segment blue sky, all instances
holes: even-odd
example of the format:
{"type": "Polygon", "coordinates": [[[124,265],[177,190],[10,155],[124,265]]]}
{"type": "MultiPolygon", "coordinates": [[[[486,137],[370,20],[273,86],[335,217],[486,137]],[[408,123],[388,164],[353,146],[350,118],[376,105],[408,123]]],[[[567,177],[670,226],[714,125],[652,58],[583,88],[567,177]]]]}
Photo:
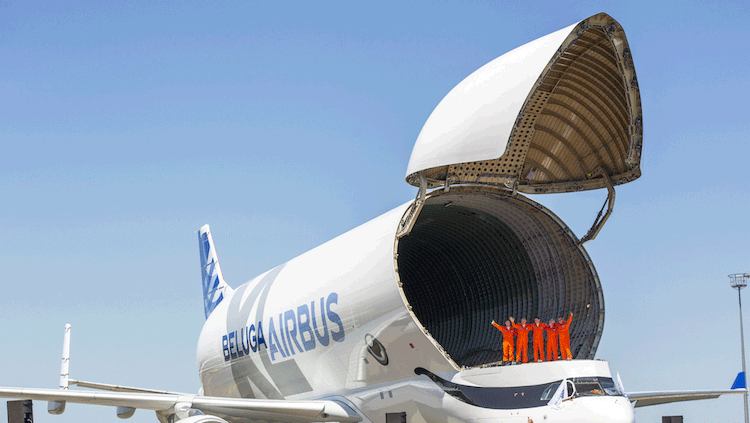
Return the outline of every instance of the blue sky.
{"type": "MultiPolygon", "coordinates": [[[[629,390],[728,388],[740,368],[737,297],[728,282],[728,273],[750,272],[750,191],[747,105],[749,57],[741,46],[750,36],[750,5],[746,2],[538,2],[532,8],[525,2],[234,3],[181,2],[51,2],[0,0],[0,144],[2,148],[0,230],[5,260],[0,301],[0,386],[57,387],[63,326],[72,323],[72,378],[193,393],[199,388],[194,350],[203,320],[196,233],[201,224],[210,223],[226,278],[233,287],[411,199],[417,190],[403,181],[413,142],[431,111],[449,90],[481,65],[518,46],[602,11],[611,14],[624,27],[633,53],[641,91],[644,120],[643,177],[617,189],[616,210],[596,240],[586,244],[604,287],[607,323],[597,356],[610,362],[629,390]]],[[[742,421],[740,396],[716,400],[637,409],[639,422],[659,422],[662,415],[684,415],[687,421],[742,421]]],[[[588,229],[607,193],[591,192],[532,198],[547,205],[581,236],[588,229]]],[[[70,405],[63,416],[49,416],[41,401],[35,407],[36,422],[117,421],[113,408],[70,405]]],[[[131,422],[155,422],[153,413],[138,410],[131,422]]]]}

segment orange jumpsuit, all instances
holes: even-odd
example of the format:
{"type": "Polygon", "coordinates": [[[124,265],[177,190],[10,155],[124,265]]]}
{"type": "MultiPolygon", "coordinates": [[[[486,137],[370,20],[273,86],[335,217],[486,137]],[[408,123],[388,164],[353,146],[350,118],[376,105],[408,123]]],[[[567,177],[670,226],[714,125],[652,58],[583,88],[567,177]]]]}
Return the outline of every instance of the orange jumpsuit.
{"type": "Polygon", "coordinates": [[[500,325],[496,323],[492,323],[496,328],[502,332],[503,336],[503,361],[512,361],[514,357],[513,356],[514,338],[515,331],[512,327],[508,328],[500,325]]]}
{"type": "Polygon", "coordinates": [[[516,361],[518,362],[522,361],[524,363],[528,363],[528,332],[532,330],[531,325],[527,324],[520,324],[512,323],[513,328],[515,328],[517,335],[517,339],[516,352],[517,350],[516,361]]]}
{"type": "Polygon", "coordinates": [[[544,361],[544,340],[543,336],[544,330],[547,326],[546,324],[542,323],[537,324],[535,323],[530,325],[533,332],[533,346],[532,346],[534,357],[534,361],[544,361]]]}
{"type": "Polygon", "coordinates": [[[547,361],[557,361],[557,346],[558,336],[557,325],[553,324],[552,326],[548,325],[545,329],[547,336],[547,361]]]}
{"type": "Polygon", "coordinates": [[[556,323],[557,328],[559,336],[559,342],[562,360],[572,359],[572,356],[570,348],[569,329],[573,317],[574,316],[570,315],[567,321],[562,323],[556,323]]]}

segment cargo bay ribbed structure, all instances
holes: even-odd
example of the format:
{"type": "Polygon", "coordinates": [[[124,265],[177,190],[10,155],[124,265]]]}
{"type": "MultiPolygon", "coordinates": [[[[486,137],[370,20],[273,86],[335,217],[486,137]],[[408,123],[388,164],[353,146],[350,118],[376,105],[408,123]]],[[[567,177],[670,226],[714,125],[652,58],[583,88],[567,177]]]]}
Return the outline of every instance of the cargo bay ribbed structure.
{"type": "Polygon", "coordinates": [[[604,325],[604,303],[600,280],[582,244],[595,237],[614,207],[614,186],[639,178],[642,137],[642,116],[637,80],[628,44],[621,26],[606,14],[600,14],[520,47],[488,63],[461,82],[441,101],[425,124],[414,147],[405,180],[421,189],[402,219],[394,248],[397,278],[404,300],[421,327],[458,367],[486,366],[500,360],[498,332],[488,324],[493,319],[503,322],[509,315],[544,321],[574,313],[574,323],[571,328],[571,347],[574,358],[594,358],[604,325]],[[522,194],[573,192],[607,187],[609,195],[590,232],[580,239],[552,212],[522,194]]]}

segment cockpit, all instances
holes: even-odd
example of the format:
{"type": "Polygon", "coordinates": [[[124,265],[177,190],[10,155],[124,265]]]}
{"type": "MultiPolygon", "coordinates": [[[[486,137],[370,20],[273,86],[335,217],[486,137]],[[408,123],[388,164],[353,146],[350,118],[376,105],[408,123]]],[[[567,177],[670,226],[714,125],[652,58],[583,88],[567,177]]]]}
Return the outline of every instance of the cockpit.
{"type": "MultiPolygon", "coordinates": [[[[577,397],[604,396],[623,396],[617,387],[612,378],[604,377],[580,377],[567,380],[567,387],[566,398],[577,397]]],[[[540,400],[547,401],[551,400],[562,381],[558,381],[548,385],[542,394],[540,400]]]]}
{"type": "MultiPolygon", "coordinates": [[[[417,368],[414,372],[418,375],[425,375],[430,379],[447,394],[463,402],[479,407],[491,409],[514,409],[538,407],[547,405],[552,399],[563,380],[537,385],[502,387],[489,387],[464,385],[446,380],[423,368],[417,368]]],[[[567,391],[563,399],[585,397],[624,396],[610,377],[577,377],[564,380],[567,386],[567,391]]]]}

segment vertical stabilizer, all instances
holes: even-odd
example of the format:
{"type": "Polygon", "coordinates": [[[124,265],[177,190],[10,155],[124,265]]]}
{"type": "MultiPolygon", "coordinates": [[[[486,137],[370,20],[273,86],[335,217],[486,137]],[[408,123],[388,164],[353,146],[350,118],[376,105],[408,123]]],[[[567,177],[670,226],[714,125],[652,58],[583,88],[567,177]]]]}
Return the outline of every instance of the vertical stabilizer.
{"type": "Polygon", "coordinates": [[[204,305],[206,319],[218,304],[233,291],[225,282],[218,259],[210,230],[209,225],[203,225],[199,231],[199,245],[201,264],[204,305]]]}

